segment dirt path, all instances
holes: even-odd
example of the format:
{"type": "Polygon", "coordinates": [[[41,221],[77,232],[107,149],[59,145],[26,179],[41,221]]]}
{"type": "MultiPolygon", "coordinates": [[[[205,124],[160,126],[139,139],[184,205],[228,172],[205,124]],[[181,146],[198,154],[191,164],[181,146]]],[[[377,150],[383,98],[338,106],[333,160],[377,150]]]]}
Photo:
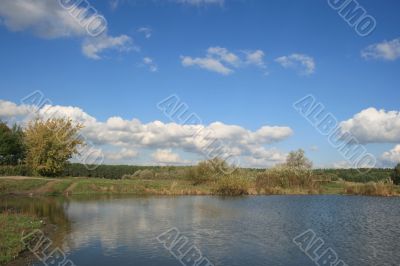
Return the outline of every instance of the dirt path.
{"type": "Polygon", "coordinates": [[[74,189],[77,185],[79,183],[75,182],[71,182],[73,183],[71,184],[65,189],[64,194],[67,195],[71,194],[74,189]]]}
{"type": "Polygon", "coordinates": [[[53,191],[53,186],[62,181],[58,180],[54,180],[49,182],[44,185],[33,191],[33,194],[43,194],[48,193],[53,191]]]}

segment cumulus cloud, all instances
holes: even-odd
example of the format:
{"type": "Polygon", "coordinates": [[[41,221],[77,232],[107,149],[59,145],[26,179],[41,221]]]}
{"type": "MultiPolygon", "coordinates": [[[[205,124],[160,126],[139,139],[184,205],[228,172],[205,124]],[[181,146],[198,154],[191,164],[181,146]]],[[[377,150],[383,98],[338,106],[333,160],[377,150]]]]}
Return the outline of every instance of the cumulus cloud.
{"type": "Polygon", "coordinates": [[[58,1],[48,0],[44,0],[40,1],[36,0],[32,1],[26,0],[3,0],[0,6],[0,15],[3,19],[4,24],[10,31],[18,31],[29,30],[40,37],[49,38],[53,38],[75,36],[85,35],[85,29],[80,25],[78,21],[59,5],[58,1]]]}
{"type": "Polygon", "coordinates": [[[132,159],[137,157],[139,153],[138,152],[138,151],[126,148],[122,148],[122,149],[116,152],[106,152],[105,154],[105,158],[112,161],[122,161],[132,159]]]}
{"type": "Polygon", "coordinates": [[[127,51],[132,43],[132,39],[124,34],[116,37],[108,35],[106,25],[104,25],[104,31],[97,38],[90,35],[87,29],[87,25],[90,25],[95,17],[95,9],[89,9],[84,5],[79,5],[69,10],[62,7],[58,1],[50,0],[3,0],[0,6],[0,18],[3,20],[3,24],[11,31],[28,31],[39,37],[49,39],[54,38],[77,37],[83,39],[82,50],[83,54],[92,59],[101,59],[99,54],[107,49],[113,49],[119,51],[127,51]]]}
{"type": "Polygon", "coordinates": [[[399,111],[386,111],[382,109],[378,110],[375,108],[371,107],[360,112],[353,116],[353,118],[347,120],[340,123],[340,127],[343,132],[348,132],[352,134],[360,143],[400,143],[400,115],[399,111]]]}
{"type": "Polygon", "coordinates": [[[373,44],[367,47],[361,51],[361,56],[365,59],[376,59],[388,61],[393,61],[399,58],[400,58],[400,38],[397,38],[390,41],[384,41],[380,43],[373,44]]]}
{"type": "Polygon", "coordinates": [[[29,115],[32,111],[31,107],[27,105],[18,105],[12,102],[1,100],[0,101],[0,119],[16,118],[20,116],[25,116],[29,115]]]}
{"type": "Polygon", "coordinates": [[[170,149],[157,149],[152,155],[153,161],[159,164],[165,164],[169,165],[174,164],[187,164],[189,161],[181,159],[179,155],[176,153],[172,152],[172,150],[170,149]]]}
{"type": "Polygon", "coordinates": [[[34,114],[26,111],[33,106],[21,105],[6,101],[0,101],[1,115],[4,120],[18,116],[23,116],[27,118],[38,115],[44,118],[59,117],[68,117],[77,122],[82,123],[85,127],[82,131],[83,135],[95,145],[103,147],[119,147],[122,151],[120,156],[105,152],[106,158],[123,159],[127,156],[134,157],[136,151],[144,149],[162,150],[157,155],[163,155],[167,154],[166,150],[177,149],[203,158],[208,155],[218,155],[221,150],[224,154],[246,158],[252,157],[258,160],[251,162],[256,164],[284,162],[285,153],[265,146],[282,141],[290,137],[293,133],[291,128],[284,126],[274,126],[266,125],[254,131],[235,125],[228,125],[221,122],[215,122],[208,125],[197,124],[193,125],[183,125],[175,123],[165,123],[158,121],[143,123],[137,119],[127,120],[116,116],[108,118],[104,123],[85,112],[80,108],[69,106],[45,105],[34,114]],[[5,107],[12,107],[5,111],[5,107]]]}
{"type": "Polygon", "coordinates": [[[233,73],[235,69],[246,66],[253,65],[265,69],[265,64],[263,59],[264,55],[264,52],[260,50],[252,51],[245,51],[244,54],[245,55],[242,59],[239,55],[232,52],[225,48],[216,46],[217,47],[208,47],[205,57],[201,57],[181,56],[181,62],[184,67],[196,66],[204,69],[224,75],[228,75],[233,73]]]}
{"type": "Polygon", "coordinates": [[[384,152],[381,156],[381,158],[380,158],[383,164],[383,165],[388,166],[390,167],[395,165],[398,163],[400,163],[400,146],[399,144],[389,151],[384,152]]]}
{"type": "Polygon", "coordinates": [[[157,72],[158,71],[158,67],[157,65],[152,58],[148,57],[144,57],[143,60],[143,64],[148,67],[149,71],[153,72],[157,72]]]}
{"type": "Polygon", "coordinates": [[[307,55],[295,53],[287,56],[282,56],[275,59],[275,61],[281,65],[282,67],[287,68],[295,69],[299,74],[304,75],[310,75],[314,73],[315,71],[315,62],[313,58],[307,55]]]}
{"type": "Polygon", "coordinates": [[[246,57],[246,62],[247,64],[251,64],[264,68],[266,67],[264,60],[265,53],[261,50],[257,50],[255,51],[245,51],[246,57]]]}

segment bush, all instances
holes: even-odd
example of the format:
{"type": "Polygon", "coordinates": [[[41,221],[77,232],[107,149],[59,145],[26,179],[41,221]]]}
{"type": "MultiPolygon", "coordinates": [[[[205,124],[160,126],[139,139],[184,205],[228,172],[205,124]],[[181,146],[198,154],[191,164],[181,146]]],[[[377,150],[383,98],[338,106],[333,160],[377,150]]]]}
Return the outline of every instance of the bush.
{"type": "Polygon", "coordinates": [[[313,181],[313,172],[307,169],[302,169],[283,167],[278,167],[276,168],[268,169],[264,172],[259,174],[256,179],[256,188],[259,189],[269,190],[271,188],[277,188],[275,187],[284,188],[295,188],[312,189],[316,189],[318,185],[317,183],[313,181]]]}
{"type": "Polygon", "coordinates": [[[140,170],[136,172],[135,173],[133,176],[134,178],[143,179],[154,179],[155,175],[153,171],[148,169],[143,169],[145,170],[140,170]]]}
{"type": "MultiPolygon", "coordinates": [[[[62,176],[81,177],[90,177],[112,179],[121,179],[125,175],[133,175],[136,171],[147,168],[142,166],[118,165],[91,165],[85,166],[84,164],[74,163],[72,164],[68,164],[62,174],[62,176]]],[[[146,167],[149,168],[157,168],[155,167],[146,167]]]]}
{"type": "Polygon", "coordinates": [[[195,185],[197,185],[217,180],[217,178],[222,176],[224,174],[224,170],[229,168],[227,167],[229,167],[225,161],[218,158],[213,158],[215,159],[203,161],[201,162],[196,166],[191,167],[188,172],[188,178],[189,178],[193,181],[195,185]]]}
{"type": "Polygon", "coordinates": [[[234,173],[229,175],[225,175],[218,179],[215,186],[215,193],[220,195],[231,196],[236,196],[247,195],[250,185],[250,180],[245,177],[244,177],[239,173],[234,173]]]}
{"type": "Polygon", "coordinates": [[[32,174],[32,170],[26,165],[0,165],[0,176],[31,176],[32,174]]]}

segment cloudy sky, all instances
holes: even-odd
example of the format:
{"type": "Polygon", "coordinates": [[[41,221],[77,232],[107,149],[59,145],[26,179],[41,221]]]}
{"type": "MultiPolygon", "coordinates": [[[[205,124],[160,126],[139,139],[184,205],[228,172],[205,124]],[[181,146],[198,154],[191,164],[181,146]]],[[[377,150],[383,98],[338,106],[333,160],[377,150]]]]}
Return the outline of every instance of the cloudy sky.
{"type": "Polygon", "coordinates": [[[351,134],[356,142],[377,158],[377,166],[391,166],[400,161],[400,28],[400,2],[396,0],[357,0],[365,13],[376,21],[376,28],[366,36],[361,36],[341,12],[331,6],[334,1],[248,0],[95,0],[82,2],[80,6],[67,6],[74,1],[38,0],[1,0],[0,8],[0,119],[12,123],[17,122],[23,124],[36,116],[68,116],[85,125],[82,134],[95,148],[103,153],[107,163],[186,165],[207,158],[210,145],[217,145],[226,154],[234,156],[242,166],[267,167],[283,161],[290,150],[303,148],[317,167],[347,167],[349,163],[343,155],[317,127],[327,113],[334,117],[340,130],[351,134]],[[304,117],[292,106],[306,95],[312,95],[321,112],[313,116],[314,123],[304,117]],[[102,19],[101,31],[95,36],[88,26],[94,17],[102,19]],[[90,7],[88,16],[81,16],[86,7],[90,7]],[[196,120],[183,119],[192,115],[196,120]]]}

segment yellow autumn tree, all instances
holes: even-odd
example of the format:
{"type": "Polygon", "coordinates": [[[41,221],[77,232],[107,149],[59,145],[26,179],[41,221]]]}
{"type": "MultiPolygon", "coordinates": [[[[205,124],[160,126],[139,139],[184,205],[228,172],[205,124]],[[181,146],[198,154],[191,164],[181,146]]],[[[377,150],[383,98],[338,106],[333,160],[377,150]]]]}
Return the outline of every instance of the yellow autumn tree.
{"type": "Polygon", "coordinates": [[[82,139],[79,135],[79,131],[83,128],[82,124],[74,124],[71,119],[61,118],[53,118],[45,120],[37,119],[29,123],[25,131],[25,144],[27,149],[26,160],[27,163],[32,169],[35,174],[45,176],[55,176],[62,173],[69,159],[71,159],[74,154],[78,154],[78,149],[80,145],[85,145],[82,139]]]}

